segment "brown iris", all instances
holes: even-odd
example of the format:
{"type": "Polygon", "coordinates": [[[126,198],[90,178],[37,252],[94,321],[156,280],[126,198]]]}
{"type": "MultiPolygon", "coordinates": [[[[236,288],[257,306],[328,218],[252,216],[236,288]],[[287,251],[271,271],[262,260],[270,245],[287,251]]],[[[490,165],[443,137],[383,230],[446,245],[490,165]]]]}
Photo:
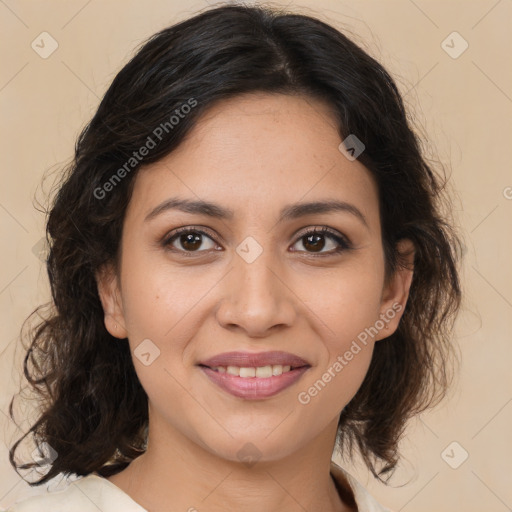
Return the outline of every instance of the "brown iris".
{"type": "Polygon", "coordinates": [[[324,235],[315,234],[311,234],[304,237],[302,238],[306,240],[307,241],[302,243],[304,243],[304,248],[305,246],[309,251],[308,246],[309,244],[312,248],[312,252],[318,252],[322,250],[324,248],[325,244],[324,235]]]}
{"type": "Polygon", "coordinates": [[[200,246],[202,242],[202,235],[195,233],[188,233],[180,236],[180,242],[185,249],[193,251],[197,250],[200,246]]]}

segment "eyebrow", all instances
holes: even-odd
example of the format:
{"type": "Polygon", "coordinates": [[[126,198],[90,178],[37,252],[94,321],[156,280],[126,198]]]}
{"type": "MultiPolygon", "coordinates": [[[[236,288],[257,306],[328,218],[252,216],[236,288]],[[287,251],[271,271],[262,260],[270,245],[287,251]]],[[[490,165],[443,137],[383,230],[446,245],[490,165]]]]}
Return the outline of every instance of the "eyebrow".
{"type": "MultiPolygon", "coordinates": [[[[206,216],[222,220],[231,220],[234,216],[234,211],[211,202],[202,200],[195,200],[179,198],[171,198],[162,202],[148,213],[145,218],[145,221],[149,221],[161,214],[170,210],[178,210],[187,213],[206,216]]],[[[357,218],[368,228],[368,223],[362,212],[354,205],[344,201],[334,200],[324,200],[320,201],[297,203],[285,206],[280,212],[278,222],[295,219],[312,214],[319,214],[337,212],[346,212],[352,214],[357,218]]]]}

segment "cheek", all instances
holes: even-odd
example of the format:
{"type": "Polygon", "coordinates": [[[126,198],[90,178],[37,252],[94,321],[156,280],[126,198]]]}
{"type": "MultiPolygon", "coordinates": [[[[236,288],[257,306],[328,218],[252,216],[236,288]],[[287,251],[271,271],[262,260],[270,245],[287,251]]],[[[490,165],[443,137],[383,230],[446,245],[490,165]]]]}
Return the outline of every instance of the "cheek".
{"type": "Polygon", "coordinates": [[[173,397],[173,412],[185,414],[184,400],[175,397],[183,397],[183,389],[179,383],[184,381],[185,376],[183,359],[187,344],[193,336],[199,321],[198,314],[201,298],[205,292],[205,279],[192,277],[191,271],[183,270],[179,272],[160,258],[160,262],[142,250],[127,251],[124,256],[121,276],[124,318],[136,373],[141,384],[154,403],[159,404],[159,408],[165,411],[171,397],[173,397]]]}
{"type": "Polygon", "coordinates": [[[298,397],[299,403],[306,405],[310,404],[317,418],[322,417],[325,422],[329,419],[323,415],[338,415],[357,392],[365,378],[371,361],[375,341],[369,333],[378,316],[379,307],[378,291],[363,287],[350,290],[346,287],[335,288],[327,304],[328,297],[322,297],[325,302],[324,307],[317,310],[322,311],[321,333],[322,343],[318,351],[323,353],[318,365],[308,383],[308,387],[303,387],[298,397]]]}
{"type": "MultiPolygon", "coordinates": [[[[320,361],[320,366],[315,374],[316,379],[313,383],[313,387],[306,391],[305,401],[321,394],[320,400],[331,404],[327,409],[340,411],[356,393],[364,379],[371,361],[377,331],[375,326],[379,320],[382,288],[380,284],[383,278],[383,266],[376,260],[340,269],[324,280],[317,281],[320,286],[308,289],[308,308],[319,317],[316,323],[324,354],[320,361]]],[[[381,327],[380,321],[376,327],[381,327]]]]}
{"type": "Polygon", "coordinates": [[[377,261],[366,260],[349,265],[329,274],[325,274],[320,278],[315,279],[315,286],[311,286],[311,281],[304,280],[304,288],[300,296],[308,297],[306,303],[308,307],[317,317],[323,333],[322,338],[328,342],[330,350],[345,350],[346,344],[356,337],[367,328],[374,325],[380,314],[383,273],[383,266],[377,261]]]}
{"type": "Polygon", "coordinates": [[[124,318],[131,342],[135,343],[139,339],[149,338],[163,344],[164,340],[172,339],[174,345],[179,331],[179,337],[183,337],[188,318],[198,307],[198,303],[207,290],[215,284],[214,275],[202,272],[197,268],[179,268],[169,264],[163,257],[155,258],[152,254],[147,255],[142,251],[129,253],[123,261],[123,268],[127,270],[121,275],[124,318]]]}

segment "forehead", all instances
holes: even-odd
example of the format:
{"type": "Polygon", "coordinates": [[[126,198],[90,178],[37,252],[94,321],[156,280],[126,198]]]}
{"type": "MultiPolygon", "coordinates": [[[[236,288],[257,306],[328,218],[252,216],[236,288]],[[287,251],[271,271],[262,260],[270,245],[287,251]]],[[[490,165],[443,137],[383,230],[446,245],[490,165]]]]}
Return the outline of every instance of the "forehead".
{"type": "Polygon", "coordinates": [[[341,139],[338,131],[336,118],[327,104],[313,98],[278,94],[257,93],[245,95],[218,102],[204,113],[179,147],[158,162],[142,168],[137,175],[130,209],[142,215],[167,197],[176,196],[203,199],[222,204],[231,209],[239,216],[252,213],[277,212],[283,204],[329,198],[355,203],[369,218],[378,214],[378,197],[376,185],[368,170],[359,161],[349,161],[338,149],[341,139]]]}

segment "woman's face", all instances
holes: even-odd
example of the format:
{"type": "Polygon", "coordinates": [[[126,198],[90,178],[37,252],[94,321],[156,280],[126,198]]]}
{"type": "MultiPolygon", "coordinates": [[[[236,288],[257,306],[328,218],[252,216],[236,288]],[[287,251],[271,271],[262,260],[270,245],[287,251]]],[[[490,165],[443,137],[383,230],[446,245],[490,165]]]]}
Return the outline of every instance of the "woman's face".
{"type": "Polygon", "coordinates": [[[328,432],[331,440],[339,414],[360,387],[370,364],[374,343],[394,332],[407,297],[411,275],[401,272],[386,284],[377,188],[367,169],[356,160],[348,160],[338,148],[341,142],[334,119],[325,104],[309,98],[258,93],[242,96],[219,103],[209,110],[175,152],[138,172],[124,224],[119,279],[99,278],[107,328],[115,337],[128,337],[136,372],[149,398],[150,424],[172,435],[179,435],[226,459],[239,460],[251,442],[262,460],[274,460],[290,454],[328,432]],[[283,359],[248,360],[238,357],[223,361],[223,354],[236,351],[251,355],[277,351],[287,353],[283,359]],[[280,375],[279,365],[302,366],[290,357],[301,358],[306,366],[280,375]],[[222,366],[217,371],[200,365],[215,356],[222,358],[208,366],[222,366]],[[191,231],[174,236],[180,227],[191,231]],[[250,367],[237,377],[238,367],[250,367]],[[328,233],[311,234],[326,227],[328,233]]]}

